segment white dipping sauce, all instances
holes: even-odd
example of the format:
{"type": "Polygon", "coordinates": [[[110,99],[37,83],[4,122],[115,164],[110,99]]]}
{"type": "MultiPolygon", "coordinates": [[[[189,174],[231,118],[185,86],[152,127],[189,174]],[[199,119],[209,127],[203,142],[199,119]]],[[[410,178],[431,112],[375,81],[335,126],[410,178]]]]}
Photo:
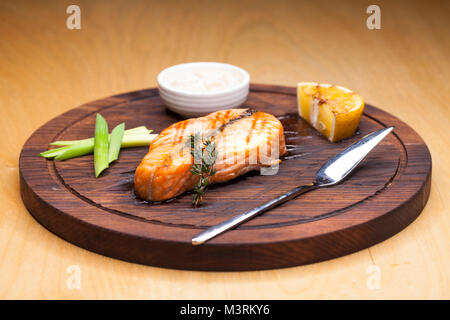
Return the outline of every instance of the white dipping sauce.
{"type": "Polygon", "coordinates": [[[244,82],[244,75],[237,70],[231,68],[227,68],[215,65],[208,66],[196,65],[192,65],[191,67],[182,69],[173,70],[165,75],[164,80],[168,87],[178,90],[189,92],[194,92],[198,93],[202,92],[218,92],[236,87],[244,82]]]}
{"type": "Polygon", "coordinates": [[[157,78],[159,95],[167,108],[187,118],[202,116],[220,110],[238,108],[245,102],[249,94],[250,80],[250,75],[243,69],[229,64],[213,62],[191,62],[172,66],[163,70],[159,73],[157,78]]]}

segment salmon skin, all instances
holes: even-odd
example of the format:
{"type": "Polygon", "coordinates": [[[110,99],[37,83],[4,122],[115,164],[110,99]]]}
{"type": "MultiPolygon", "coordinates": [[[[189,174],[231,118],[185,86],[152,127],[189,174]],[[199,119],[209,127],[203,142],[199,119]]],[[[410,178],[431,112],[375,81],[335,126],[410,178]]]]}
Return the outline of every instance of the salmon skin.
{"type": "Polygon", "coordinates": [[[149,151],[136,169],[134,186],[136,193],[139,197],[148,201],[163,201],[177,196],[194,188],[200,177],[189,172],[194,161],[190,151],[190,135],[199,134],[205,139],[209,139],[215,143],[218,155],[214,167],[216,173],[209,178],[209,183],[220,183],[228,181],[252,170],[276,166],[281,162],[280,158],[286,151],[283,127],[279,120],[271,114],[245,109],[229,109],[215,112],[203,117],[189,119],[173,124],[161,132],[150,145],[149,151]]]}

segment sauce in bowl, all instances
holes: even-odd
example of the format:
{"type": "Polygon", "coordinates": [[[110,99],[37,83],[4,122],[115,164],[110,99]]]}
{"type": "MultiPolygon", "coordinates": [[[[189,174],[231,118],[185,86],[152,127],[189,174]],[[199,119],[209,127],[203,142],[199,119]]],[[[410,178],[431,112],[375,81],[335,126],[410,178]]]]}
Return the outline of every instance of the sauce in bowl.
{"type": "Polygon", "coordinates": [[[219,110],[239,107],[248,97],[250,76],[246,71],[240,68],[229,64],[212,62],[195,62],[172,66],[162,71],[158,76],[159,93],[168,108],[186,117],[204,115],[219,110]]]}
{"type": "Polygon", "coordinates": [[[214,92],[221,91],[235,87],[242,83],[244,80],[244,75],[236,70],[228,68],[206,67],[200,67],[192,70],[175,70],[174,72],[166,74],[167,83],[171,88],[183,91],[194,92],[214,92]]]}

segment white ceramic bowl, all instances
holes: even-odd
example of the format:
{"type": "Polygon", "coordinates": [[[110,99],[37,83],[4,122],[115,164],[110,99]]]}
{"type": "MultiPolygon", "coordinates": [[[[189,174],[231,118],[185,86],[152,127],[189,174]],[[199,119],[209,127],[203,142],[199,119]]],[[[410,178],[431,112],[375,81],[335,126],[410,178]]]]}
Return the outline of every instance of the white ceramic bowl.
{"type": "Polygon", "coordinates": [[[193,117],[205,115],[218,110],[236,108],[243,104],[246,100],[249,92],[250,75],[246,71],[240,68],[229,64],[212,62],[193,62],[172,66],[160,72],[157,79],[160,96],[169,109],[185,117],[193,117]],[[211,79],[205,79],[208,75],[211,79]]]}

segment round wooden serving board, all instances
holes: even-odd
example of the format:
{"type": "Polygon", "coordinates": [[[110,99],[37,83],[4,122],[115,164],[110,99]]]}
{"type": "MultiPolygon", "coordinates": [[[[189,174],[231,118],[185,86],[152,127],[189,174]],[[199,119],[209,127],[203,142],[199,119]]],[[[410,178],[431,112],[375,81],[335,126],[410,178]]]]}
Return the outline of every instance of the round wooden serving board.
{"type": "Polygon", "coordinates": [[[134,171],[147,151],[148,147],[123,149],[118,159],[98,180],[94,176],[92,155],[61,161],[47,160],[38,156],[52,141],[80,139],[94,136],[95,113],[100,112],[112,127],[122,122],[129,128],[145,125],[157,133],[182,118],[165,108],[155,88],[119,95],[85,104],[51,120],[36,131],[25,144],[20,156],[20,178],[22,199],[33,217],[47,229],[73,244],[104,255],[136,263],[180,269],[222,271],[270,269],[312,263],[345,255],[371,246],[397,233],[413,221],[423,209],[429,196],[431,173],[431,158],[425,142],[410,127],[393,116],[367,104],[358,131],[353,137],[334,144],[329,142],[297,116],[296,88],[264,85],[252,85],[250,95],[244,106],[276,115],[283,124],[289,153],[285,156],[276,175],[268,176],[253,172],[226,183],[211,186],[206,195],[203,206],[194,209],[191,204],[192,194],[185,194],[168,202],[148,203],[136,197],[133,189],[134,171]],[[191,246],[191,238],[204,229],[257,206],[299,185],[312,182],[315,172],[332,156],[366,134],[388,126],[395,126],[395,130],[373,150],[350,177],[340,185],[311,191],[240,226],[200,246],[191,246]]]}

